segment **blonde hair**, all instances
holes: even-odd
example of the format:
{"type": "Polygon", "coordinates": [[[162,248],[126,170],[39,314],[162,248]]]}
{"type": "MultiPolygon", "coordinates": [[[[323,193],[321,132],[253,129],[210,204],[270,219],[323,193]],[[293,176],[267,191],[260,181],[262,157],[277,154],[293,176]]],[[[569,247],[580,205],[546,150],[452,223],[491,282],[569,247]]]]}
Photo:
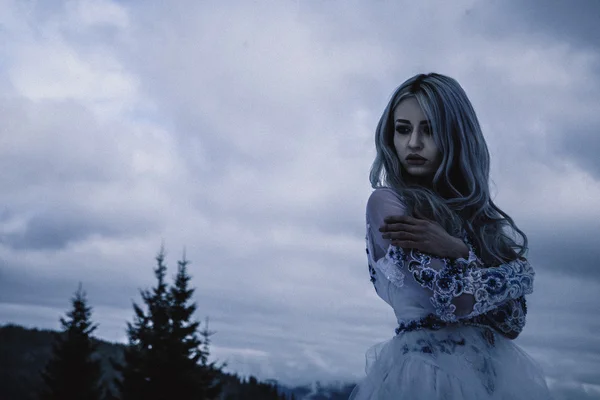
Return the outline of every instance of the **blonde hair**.
{"type": "Polygon", "coordinates": [[[463,230],[467,233],[479,256],[487,264],[500,264],[524,256],[527,251],[528,240],[526,235],[519,229],[509,215],[502,211],[490,198],[489,181],[490,155],[475,112],[465,92],[456,80],[440,74],[418,74],[404,82],[395,90],[378,123],[375,140],[377,154],[370,171],[371,187],[391,187],[403,198],[410,214],[417,210],[426,217],[439,222],[452,236],[459,236],[463,230]],[[414,182],[402,166],[393,145],[393,113],[398,104],[409,97],[415,97],[429,121],[434,139],[443,156],[441,163],[433,178],[430,188],[414,182]],[[521,237],[521,243],[517,243],[517,236],[521,237]]]}

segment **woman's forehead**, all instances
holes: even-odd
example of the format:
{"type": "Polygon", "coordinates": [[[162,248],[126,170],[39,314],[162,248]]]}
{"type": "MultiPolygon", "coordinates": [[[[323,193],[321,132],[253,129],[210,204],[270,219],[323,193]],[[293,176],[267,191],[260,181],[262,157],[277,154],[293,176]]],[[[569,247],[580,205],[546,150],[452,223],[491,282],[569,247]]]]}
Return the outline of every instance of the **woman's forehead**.
{"type": "Polygon", "coordinates": [[[394,119],[417,120],[421,121],[427,119],[422,109],[415,97],[408,97],[410,98],[403,99],[395,108],[393,112],[394,119]]]}

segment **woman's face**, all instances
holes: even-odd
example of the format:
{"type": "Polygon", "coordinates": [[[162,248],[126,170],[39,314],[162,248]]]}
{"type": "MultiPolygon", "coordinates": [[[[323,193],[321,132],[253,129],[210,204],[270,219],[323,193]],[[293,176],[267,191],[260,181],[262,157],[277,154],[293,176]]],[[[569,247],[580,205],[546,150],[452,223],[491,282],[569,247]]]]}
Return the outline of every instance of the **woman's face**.
{"type": "Polygon", "coordinates": [[[437,146],[434,140],[429,122],[426,118],[416,98],[411,97],[401,101],[395,109],[393,114],[394,122],[394,133],[393,140],[396,151],[402,165],[408,173],[410,175],[416,178],[423,178],[432,179],[440,164],[442,159],[442,155],[437,146]],[[418,156],[424,158],[419,160],[418,156]]]}

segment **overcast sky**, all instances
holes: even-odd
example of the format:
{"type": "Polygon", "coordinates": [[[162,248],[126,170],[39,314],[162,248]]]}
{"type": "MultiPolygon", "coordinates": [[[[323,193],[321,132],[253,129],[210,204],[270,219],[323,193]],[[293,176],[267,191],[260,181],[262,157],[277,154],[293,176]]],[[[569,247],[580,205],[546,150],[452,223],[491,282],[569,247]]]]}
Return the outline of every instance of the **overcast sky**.
{"type": "Polygon", "coordinates": [[[371,190],[367,175],[374,156],[374,130],[393,88],[415,73],[439,72],[456,78],[467,92],[479,116],[491,154],[494,201],[530,236],[530,259],[537,273],[534,294],[530,297],[528,325],[516,342],[540,363],[559,398],[600,398],[600,318],[597,311],[600,289],[600,52],[600,1],[334,1],[330,0],[182,1],[0,1],[0,322],[56,329],[80,280],[87,292],[101,339],[125,342],[125,322],[133,318],[132,301],[140,302],[139,289],[153,285],[154,258],[164,240],[170,277],[185,247],[196,292],[199,319],[210,316],[215,358],[229,363],[229,370],[295,385],[311,381],[356,381],[364,375],[364,354],[369,346],[392,337],[396,323],[392,310],[376,296],[369,279],[364,248],[364,210],[371,190]]]}

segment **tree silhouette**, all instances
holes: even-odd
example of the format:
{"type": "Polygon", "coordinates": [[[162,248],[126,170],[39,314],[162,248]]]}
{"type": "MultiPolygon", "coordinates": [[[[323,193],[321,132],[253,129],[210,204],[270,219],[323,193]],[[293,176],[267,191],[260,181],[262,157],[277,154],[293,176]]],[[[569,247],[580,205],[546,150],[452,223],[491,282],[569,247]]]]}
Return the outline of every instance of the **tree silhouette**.
{"type": "Polygon", "coordinates": [[[210,338],[215,332],[209,330],[209,320],[207,316],[205,320],[205,326],[201,332],[203,347],[203,358],[201,359],[203,371],[202,378],[203,385],[206,389],[206,397],[209,399],[217,398],[222,391],[224,382],[222,380],[222,370],[226,367],[226,363],[222,363],[221,365],[217,366],[215,361],[208,363],[208,357],[210,353],[209,348],[210,342],[210,338]]]}
{"type": "Polygon", "coordinates": [[[192,302],[192,296],[195,290],[189,286],[191,278],[187,271],[187,266],[190,262],[185,258],[185,251],[182,260],[178,262],[178,268],[174,283],[170,290],[172,333],[172,344],[174,351],[175,362],[173,368],[178,370],[176,374],[183,393],[190,393],[190,397],[185,396],[181,398],[195,398],[212,399],[217,398],[223,386],[219,379],[219,374],[224,365],[217,367],[215,362],[208,363],[210,338],[215,333],[208,330],[208,317],[203,331],[199,332],[200,322],[191,319],[196,309],[196,304],[192,302]],[[199,338],[198,333],[202,336],[203,340],[199,338]]]}
{"type": "Polygon", "coordinates": [[[165,281],[166,272],[164,246],[156,257],[157,265],[154,271],[157,282],[151,291],[141,291],[142,300],[145,304],[145,310],[134,303],[134,322],[128,324],[129,345],[125,351],[124,365],[114,365],[121,373],[122,379],[116,383],[123,400],[142,399],[146,400],[187,399],[210,399],[217,398],[222,387],[218,381],[220,368],[208,363],[209,350],[207,342],[203,343],[199,336],[199,322],[192,319],[197,306],[191,300],[195,289],[189,287],[190,276],[187,272],[188,261],[184,258],[178,262],[178,269],[173,286],[169,287],[165,281]]]}
{"type": "Polygon", "coordinates": [[[91,323],[91,308],[87,304],[86,295],[80,283],[77,291],[72,299],[72,309],[66,314],[67,319],[60,317],[63,332],[57,336],[53,346],[53,354],[42,373],[43,387],[39,398],[46,400],[78,400],[82,399],[97,400],[101,399],[104,394],[104,387],[101,381],[102,374],[100,362],[94,355],[96,351],[96,346],[91,336],[98,326],[91,323]]]}

